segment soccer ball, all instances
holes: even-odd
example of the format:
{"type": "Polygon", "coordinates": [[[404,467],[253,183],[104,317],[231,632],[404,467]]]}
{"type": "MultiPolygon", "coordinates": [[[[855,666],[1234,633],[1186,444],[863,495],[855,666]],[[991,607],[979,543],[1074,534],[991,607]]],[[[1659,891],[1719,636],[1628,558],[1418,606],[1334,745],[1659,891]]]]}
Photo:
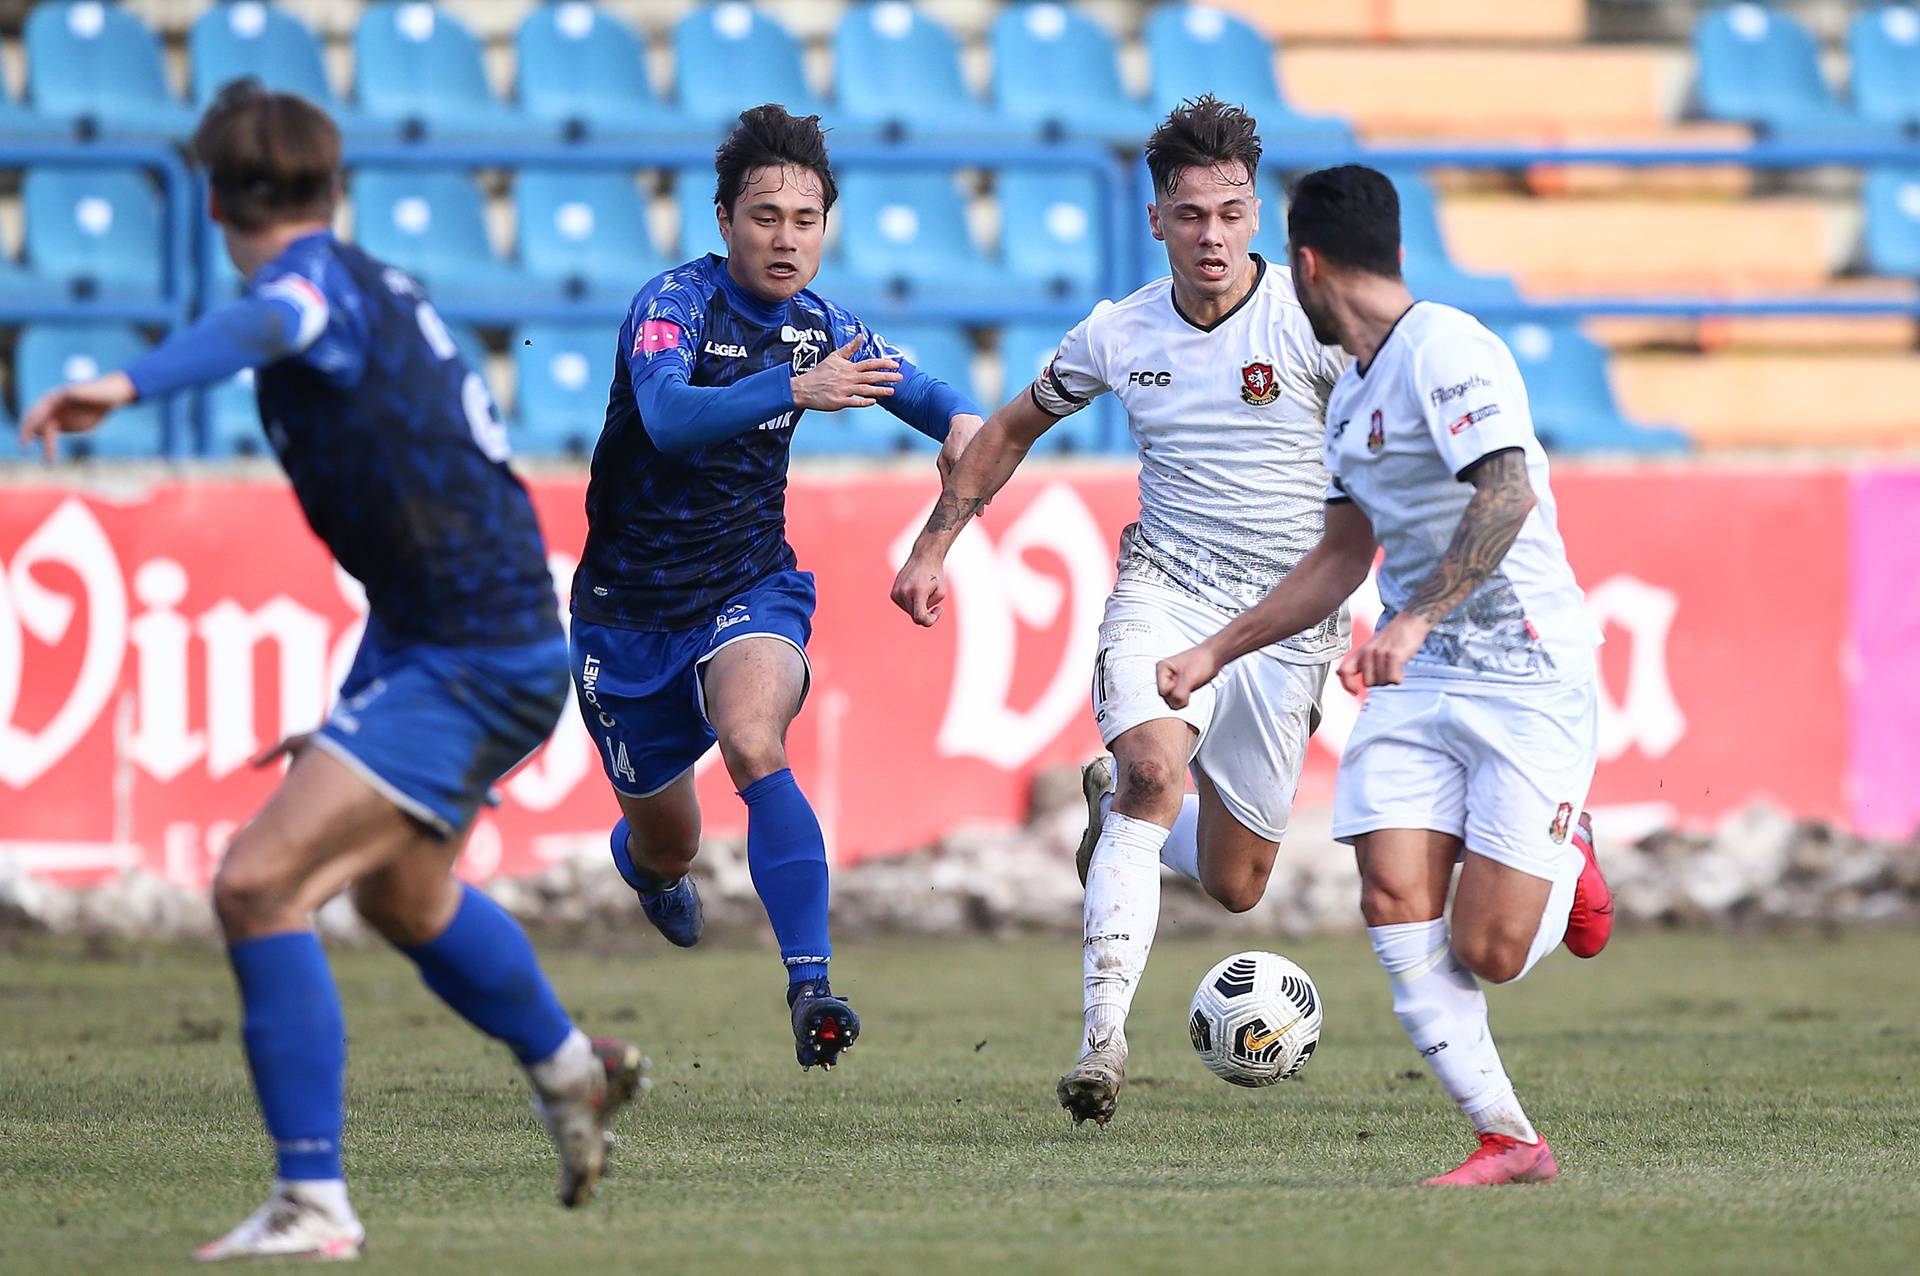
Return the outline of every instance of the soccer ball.
{"type": "Polygon", "coordinates": [[[1261,1087],[1295,1076],[1312,1056],[1323,1028],[1320,998],[1310,976],[1297,964],[1272,952],[1250,951],[1228,956],[1203,977],[1191,1003],[1189,1026],[1193,1046],[1206,1067],[1227,1082],[1246,1087],[1261,1087]]]}

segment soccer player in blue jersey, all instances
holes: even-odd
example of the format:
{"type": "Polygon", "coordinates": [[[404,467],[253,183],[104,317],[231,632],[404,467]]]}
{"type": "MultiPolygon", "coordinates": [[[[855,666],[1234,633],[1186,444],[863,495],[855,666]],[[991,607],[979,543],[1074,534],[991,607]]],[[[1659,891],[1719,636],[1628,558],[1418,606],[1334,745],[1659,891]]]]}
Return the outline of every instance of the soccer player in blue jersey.
{"type": "Polygon", "coordinates": [[[631,1044],[586,1038],[562,1007],[516,921],[449,871],[488,787],[543,742],[564,708],[568,684],[565,643],[541,535],[483,382],[467,368],[428,300],[411,278],[334,239],[329,230],[339,190],[340,140],[333,122],[306,101],[243,81],[220,94],[192,142],[246,295],[214,310],[123,370],[50,392],[25,415],[21,438],[54,452],[57,434],[92,430],[115,408],[253,370],[265,429],[311,526],[366,591],[371,615],[334,713],[315,734],[282,745],[294,758],[275,794],[230,843],[212,890],[242,1000],[244,1048],[279,1168],[268,1203],[197,1257],[358,1256],[365,1234],[348,1201],[340,1162],[346,1030],[339,1000],[311,919],[317,907],[347,887],[361,916],[417,965],[426,985],[476,1028],[508,1045],[531,1079],[535,1107],[560,1153],[560,1197],[570,1207],[590,1199],[603,1167],[609,1117],[643,1085],[643,1060],[631,1044]]]}
{"type": "Polygon", "coordinates": [[[573,588],[572,658],[579,705],[623,814],[610,836],[613,860],[656,926],[675,944],[690,946],[699,938],[703,912],[689,871],[701,832],[692,769],[715,742],[748,813],[748,865],[780,946],[797,1057],[803,1067],[831,1067],[859,1033],[859,1018],[829,986],[828,868],[820,825],[789,769],[783,740],[809,688],[808,643],[816,591],[785,539],[784,501],[790,443],[803,413],[879,405],[943,445],[942,473],[982,424],[977,407],[956,390],[915,367],[856,317],[807,289],[818,270],[835,185],[819,121],[768,104],[747,111],[717,153],[716,217],[728,255],[709,255],[667,271],[640,289],[620,330],[616,372],[587,495],[589,534],[573,588]]]}

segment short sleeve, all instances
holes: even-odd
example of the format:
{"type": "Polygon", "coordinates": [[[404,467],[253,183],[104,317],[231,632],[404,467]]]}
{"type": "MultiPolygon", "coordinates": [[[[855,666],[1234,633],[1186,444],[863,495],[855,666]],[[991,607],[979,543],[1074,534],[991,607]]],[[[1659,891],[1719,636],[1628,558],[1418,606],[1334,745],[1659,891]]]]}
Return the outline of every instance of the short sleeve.
{"type": "Polygon", "coordinates": [[[1429,432],[1444,463],[1456,477],[1490,454],[1533,443],[1535,436],[1524,385],[1510,352],[1490,332],[1447,333],[1423,346],[1415,366],[1415,385],[1429,432]]]}
{"type": "Polygon", "coordinates": [[[1317,377],[1324,386],[1322,393],[1322,407],[1333,387],[1353,362],[1353,357],[1336,344],[1320,346],[1317,377]]]}
{"type": "Polygon", "coordinates": [[[655,375],[676,373],[690,381],[695,353],[702,337],[707,297],[677,270],[656,278],[634,297],[623,332],[630,382],[636,387],[655,375]]]}
{"type": "Polygon", "coordinates": [[[1330,475],[1324,499],[1326,503],[1350,502],[1352,499],[1339,478],[1330,475]]]}
{"type": "Polygon", "coordinates": [[[1086,407],[1091,401],[1112,388],[1106,377],[1092,329],[1095,321],[1110,303],[1103,302],[1084,320],[1067,334],[1046,366],[1032,384],[1031,394],[1034,402],[1043,411],[1056,418],[1065,417],[1086,407]]]}

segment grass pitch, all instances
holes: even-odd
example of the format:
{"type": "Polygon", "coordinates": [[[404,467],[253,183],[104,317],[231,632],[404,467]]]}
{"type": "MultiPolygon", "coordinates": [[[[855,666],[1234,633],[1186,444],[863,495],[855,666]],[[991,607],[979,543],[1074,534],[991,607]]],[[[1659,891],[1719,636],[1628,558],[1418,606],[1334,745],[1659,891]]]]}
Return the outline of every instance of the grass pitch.
{"type": "MultiPolygon", "coordinates": [[[[867,1036],[838,1072],[801,1074],[793,1062],[771,954],[723,946],[684,954],[645,940],[609,954],[543,943],[556,982],[589,1029],[635,1038],[653,1055],[657,1089],[624,1120],[615,1176],[590,1208],[570,1214],[553,1203],[551,1155],[529,1114],[518,1070],[430,998],[401,958],[374,948],[335,952],[352,1037],[347,1154],[352,1193],[371,1235],[367,1271],[743,1273],[1486,1271],[1905,1271],[1920,1261],[1920,932],[1879,930],[1830,937],[1627,934],[1593,964],[1557,954],[1519,986],[1492,991],[1494,1026],[1525,1103],[1558,1152],[1563,1178],[1555,1185],[1445,1194],[1412,1186],[1470,1149],[1463,1125],[1392,1021],[1385,983],[1360,937],[1278,945],[1316,975],[1327,1007],[1325,1040],[1299,1082],[1248,1092],[1214,1081],[1191,1056],[1182,1021],[1193,983],[1232,941],[1162,938],[1133,1017],[1133,1077],[1111,1128],[1074,1130],[1052,1100],[1054,1078],[1071,1062],[1078,1022],[1078,953],[1071,939],[846,943],[835,978],[864,1014],[867,1036]]],[[[255,1207],[272,1172],[240,1058],[229,972],[214,949],[111,950],[33,939],[0,957],[0,1272],[184,1270],[186,1254],[255,1207]]]]}

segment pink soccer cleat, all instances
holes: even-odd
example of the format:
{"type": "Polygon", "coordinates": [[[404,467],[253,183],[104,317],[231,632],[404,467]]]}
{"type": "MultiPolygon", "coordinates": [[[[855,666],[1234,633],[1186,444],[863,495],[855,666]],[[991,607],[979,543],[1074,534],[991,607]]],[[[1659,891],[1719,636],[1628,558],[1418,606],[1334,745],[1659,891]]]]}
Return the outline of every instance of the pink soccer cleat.
{"type": "Polygon", "coordinates": [[[1543,1137],[1531,1143],[1525,1143],[1506,1135],[1483,1133],[1478,1136],[1480,1145],[1459,1167],[1445,1174],[1424,1180],[1424,1185],[1443,1187],[1466,1187],[1548,1182],[1557,1177],[1557,1165],[1550,1148],[1543,1137]]]}
{"type": "Polygon", "coordinates": [[[1578,880],[1564,938],[1565,946],[1577,957],[1590,958],[1599,954],[1609,942],[1613,921],[1614,906],[1612,893],[1597,862],[1593,842],[1591,817],[1582,811],[1572,837],[1574,845],[1582,852],[1586,862],[1578,880]]]}

